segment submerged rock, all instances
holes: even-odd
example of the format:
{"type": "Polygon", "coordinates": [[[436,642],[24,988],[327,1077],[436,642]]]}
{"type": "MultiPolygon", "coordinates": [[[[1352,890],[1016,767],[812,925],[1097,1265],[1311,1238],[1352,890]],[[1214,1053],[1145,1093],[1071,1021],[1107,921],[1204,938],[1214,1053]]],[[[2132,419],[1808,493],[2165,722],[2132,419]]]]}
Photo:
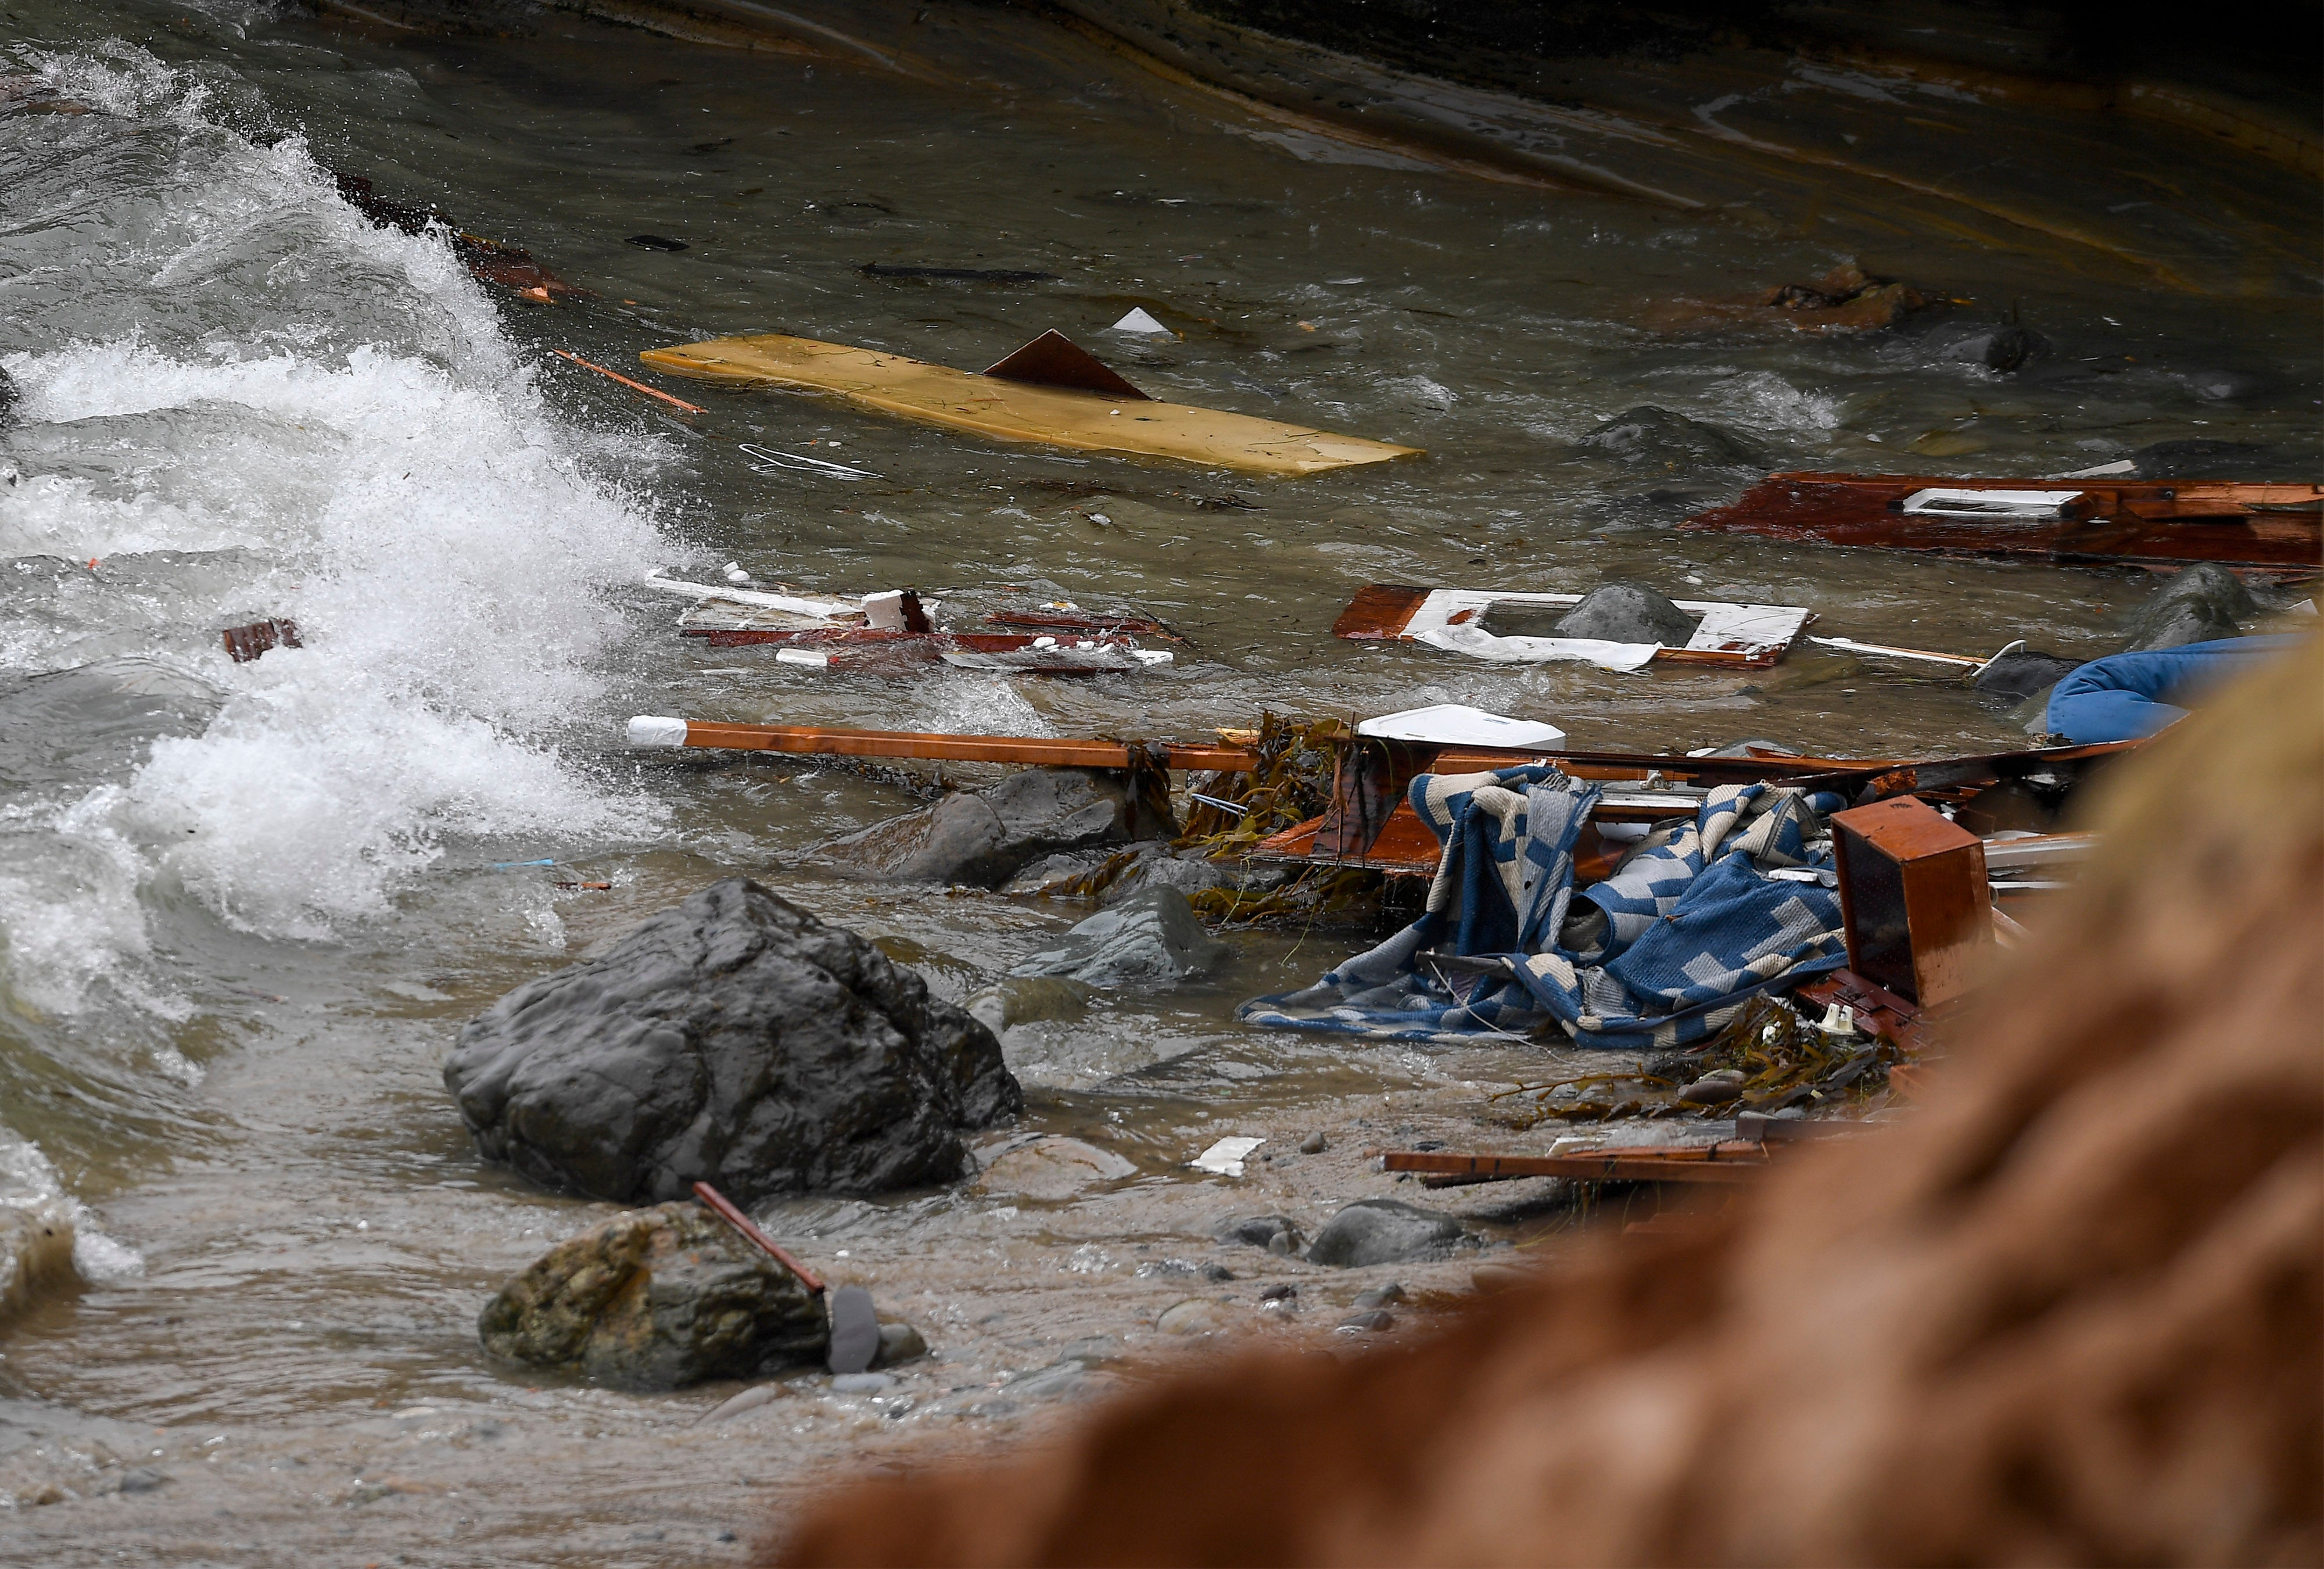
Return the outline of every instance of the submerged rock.
{"type": "Polygon", "coordinates": [[[1074,1020],[1084,1015],[1093,989],[1077,981],[1051,976],[1011,976],[988,986],[970,998],[965,1004],[968,1012],[998,1036],[1011,1026],[1052,1020],[1074,1020]]]}
{"type": "Polygon", "coordinates": [[[1342,1267],[1359,1267],[1417,1260],[1440,1254],[1463,1236],[1465,1231],[1457,1218],[1390,1199],[1368,1199],[1354,1202],[1339,1211],[1317,1236],[1307,1255],[1310,1262],[1342,1267]]]}
{"type": "Polygon", "coordinates": [[[751,1244],[704,1206],[687,1202],[667,1204],[615,1216],[558,1245],[502,1288],[479,1317],[479,1334],[486,1352],[509,1362],[574,1371],[602,1383],[639,1390],[671,1389],[713,1379],[750,1379],[781,1367],[822,1360],[829,1336],[824,1306],[793,1272],[751,1244]]]}
{"type": "Polygon", "coordinates": [[[1650,587],[1628,583],[1607,583],[1592,590],[1555,623],[1554,636],[1593,639],[1628,643],[1655,643],[1683,648],[1694,632],[1697,619],[1678,609],[1673,602],[1650,587]]]}
{"type": "Polygon", "coordinates": [[[1019,870],[1044,857],[1158,836],[1176,836],[1176,824],[1119,773],[1102,770],[1037,769],[1019,772],[984,790],[957,792],[922,808],[825,844],[820,851],[845,869],[865,875],[898,880],[952,882],[994,888],[1008,882],[1019,870]]]}
{"type": "Polygon", "coordinates": [[[2083,662],[2029,648],[1997,656],[1970,682],[1974,689],[1987,696],[2016,701],[2050,688],[2083,662]]]}
{"type": "Polygon", "coordinates": [[[1172,982],[1217,967],[1232,950],[1205,931],[1184,894],[1172,888],[1150,888],[1093,916],[1063,934],[1055,946],[1037,953],[1011,970],[1012,977],[1062,976],[1096,987],[1172,982]]]}
{"type": "Polygon", "coordinates": [[[720,881],[646,921],[602,955],[519,987],[464,1029],[443,1073],[480,1152],[545,1185],[619,1202],[678,1197],[706,1179],[740,1202],[798,1192],[871,1193],[947,1181],[960,1174],[967,1150],[961,1135],[1021,1110],[1022,1095],[991,1031],[959,1008],[932,998],[924,981],[850,931],[825,924],[753,882],[737,878],[720,881]]]}
{"type": "Polygon", "coordinates": [[[1121,1156],[1075,1139],[1059,1136],[1043,1136],[998,1153],[978,1176],[975,1186],[982,1192],[1041,1199],[1064,1199],[1094,1184],[1134,1176],[1137,1167],[1121,1156]]]}
{"type": "Polygon", "coordinates": [[[1754,443],[1720,426],[1694,420],[1653,405],[1640,405],[1617,415],[1573,440],[1573,446],[1585,453],[1619,459],[1658,478],[1705,466],[1748,469],[1763,472],[1772,465],[1769,455],[1754,443]]]}
{"type": "Polygon", "coordinates": [[[1296,1223],[1287,1216],[1270,1214],[1253,1215],[1229,1215],[1213,1226],[1213,1235],[1222,1242],[1268,1248],[1277,1237],[1288,1237],[1288,1248],[1296,1249],[1304,1238],[1296,1223]]]}
{"type": "Polygon", "coordinates": [[[2229,568],[2208,561],[2182,568],[2140,608],[2131,624],[2124,651],[2158,650],[2237,636],[2262,611],[2247,587],[2229,568]]]}
{"type": "Polygon", "coordinates": [[[0,1321],[22,1312],[46,1290],[65,1288],[77,1280],[72,1258],[76,1237],[73,1223],[61,1209],[46,1202],[21,1206],[0,1206],[0,1321]]]}
{"type": "Polygon", "coordinates": [[[922,1334],[911,1324],[899,1320],[884,1320],[879,1325],[879,1343],[872,1364],[875,1368],[898,1365],[928,1355],[929,1348],[922,1334]]]}

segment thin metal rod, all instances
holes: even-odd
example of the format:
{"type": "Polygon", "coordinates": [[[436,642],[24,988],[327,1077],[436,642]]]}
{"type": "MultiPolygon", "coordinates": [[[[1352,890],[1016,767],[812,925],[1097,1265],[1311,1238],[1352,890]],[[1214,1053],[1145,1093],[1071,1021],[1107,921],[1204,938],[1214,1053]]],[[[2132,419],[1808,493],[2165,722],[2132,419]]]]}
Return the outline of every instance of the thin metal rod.
{"type": "Polygon", "coordinates": [[[734,1204],[707,1183],[697,1181],[692,1186],[696,1197],[747,1239],[797,1275],[813,1294],[821,1294],[826,1289],[824,1280],[775,1241],[734,1204]]]}
{"type": "Polygon", "coordinates": [[[706,409],[632,379],[563,349],[552,349],[552,353],[636,391],[687,411],[698,414],[707,412],[706,409]]]}

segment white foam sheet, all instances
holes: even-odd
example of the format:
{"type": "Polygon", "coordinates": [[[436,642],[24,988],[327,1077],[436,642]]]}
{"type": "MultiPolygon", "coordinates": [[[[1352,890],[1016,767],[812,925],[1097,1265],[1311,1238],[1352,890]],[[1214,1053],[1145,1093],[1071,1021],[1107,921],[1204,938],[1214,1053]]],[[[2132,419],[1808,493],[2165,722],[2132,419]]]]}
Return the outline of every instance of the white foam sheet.
{"type": "Polygon", "coordinates": [[[1366,719],[1356,727],[1360,735],[1443,744],[1550,750],[1562,749],[1567,736],[1562,729],[1545,723],[1518,720],[1463,705],[1440,705],[1366,719]]]}
{"type": "MultiPolygon", "coordinates": [[[[1433,589],[1414,611],[1401,632],[1403,637],[1471,655],[1507,662],[1580,659],[1614,669],[1633,669],[1643,664],[1609,662],[1581,650],[1646,647],[1600,642],[1592,639],[1495,638],[1476,623],[1483,610],[1494,605],[1572,606],[1584,596],[1572,594],[1507,593],[1489,590],[1433,589]],[[1492,642],[1480,645],[1473,638],[1447,642],[1428,634],[1443,631],[1476,632],[1492,642]],[[1520,653],[1491,645],[1533,644],[1575,651],[1520,653]],[[1465,613],[1468,618],[1456,624],[1452,618],[1465,613]]],[[[1731,653],[1756,658],[1787,648],[1815,616],[1806,607],[1737,603],[1673,600],[1677,609],[1699,620],[1684,648],[1690,651],[1731,653]]]]}
{"type": "Polygon", "coordinates": [[[1266,1141],[1263,1138],[1229,1137],[1219,1140],[1194,1158],[1191,1164],[1194,1168],[1224,1176],[1240,1177],[1244,1174],[1243,1161],[1266,1141]]]}
{"type": "Polygon", "coordinates": [[[1634,671],[1647,664],[1663,647],[1660,643],[1633,644],[1587,639],[1494,635],[1474,623],[1433,628],[1416,635],[1412,641],[1498,663],[1585,662],[1615,671],[1634,671]]]}

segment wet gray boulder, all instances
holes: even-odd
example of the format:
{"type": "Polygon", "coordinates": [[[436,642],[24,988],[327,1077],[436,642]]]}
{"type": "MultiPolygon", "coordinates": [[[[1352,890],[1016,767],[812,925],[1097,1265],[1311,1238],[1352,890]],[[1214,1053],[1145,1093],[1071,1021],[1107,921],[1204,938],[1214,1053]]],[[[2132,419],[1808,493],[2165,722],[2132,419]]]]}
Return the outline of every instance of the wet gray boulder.
{"type": "Polygon", "coordinates": [[[1228,945],[1208,935],[1184,894],[1170,887],[1150,888],[1093,916],[1066,931],[1053,944],[1011,969],[1014,977],[1059,976],[1098,988],[1170,983],[1218,967],[1231,951],[1228,945]]]}
{"type": "Polygon", "coordinates": [[[2261,614],[2261,608],[2242,581],[2228,568],[2208,561],[2183,568],[2143,605],[2133,619],[2123,651],[2158,650],[2237,636],[2246,625],[2261,614]]]}
{"type": "Polygon", "coordinates": [[[1683,648],[1694,633],[1697,619],[1678,609],[1673,602],[1653,589],[1637,584],[1607,583],[1592,590],[1554,623],[1554,636],[1595,639],[1628,643],[1657,643],[1683,648]]]}
{"type": "Polygon", "coordinates": [[[955,792],[925,808],[821,845],[820,853],[846,871],[890,880],[947,882],[996,889],[1041,858],[1153,837],[1176,837],[1176,826],[1165,809],[1114,770],[1038,769],[1021,771],[984,790],[955,792]]]}
{"type": "Polygon", "coordinates": [[[1316,1236],[1307,1253],[1309,1262],[1341,1267],[1359,1267],[1417,1260],[1440,1255],[1462,1238],[1465,1230],[1456,1218],[1390,1199],[1369,1199],[1353,1202],[1338,1212],[1316,1236]]]}
{"type": "Polygon", "coordinates": [[[445,1079],[482,1154],[547,1186],[622,1203],[678,1198],[706,1179],[739,1202],[801,1192],[872,1193],[952,1180],[967,1157],[962,1135],[1021,1110],[1022,1095],[991,1031],[855,934],[823,922],[752,881],[727,878],[649,919],[601,955],[518,987],[463,1029],[444,1067],[445,1079]]]}
{"type": "Polygon", "coordinates": [[[1985,696],[2014,702],[2047,690],[2083,661],[2034,650],[2018,650],[1997,656],[1976,674],[1971,683],[1973,689],[1985,696]]]}
{"type": "Polygon", "coordinates": [[[580,1373],[600,1383],[634,1390],[668,1390],[714,1379],[751,1379],[786,1366],[822,1361],[829,1334],[824,1305],[796,1274],[747,1241],[705,1207],[689,1200],[619,1214],[556,1246],[505,1284],[481,1313],[477,1327],[485,1351],[505,1362],[580,1373]]]}
{"type": "Polygon", "coordinates": [[[1574,440],[1572,446],[1583,454],[1620,460],[1627,466],[1646,470],[1651,477],[1666,477],[1705,466],[1764,471],[1771,466],[1770,455],[1754,443],[1721,427],[1651,405],[1640,405],[1619,413],[1574,440]]]}

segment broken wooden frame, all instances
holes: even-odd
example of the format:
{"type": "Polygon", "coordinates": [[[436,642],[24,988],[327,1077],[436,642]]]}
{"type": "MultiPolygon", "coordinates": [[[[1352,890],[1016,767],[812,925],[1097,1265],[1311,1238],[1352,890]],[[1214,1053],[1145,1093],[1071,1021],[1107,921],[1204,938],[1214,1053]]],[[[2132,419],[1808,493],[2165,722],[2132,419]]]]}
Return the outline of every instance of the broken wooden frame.
{"type": "Polygon", "coordinates": [[[2314,577],[2324,566],[2324,484],[2192,481],[1969,479],[1787,472],[1772,475],[1729,505],[1713,508],[1680,524],[1683,531],[1749,534],[1789,541],[1968,556],[2034,558],[2066,564],[2122,564],[2168,570],[2196,562],[2214,562],[2249,576],[2290,580],[2314,577]]]}
{"type": "MultiPolygon", "coordinates": [[[[1371,585],[1360,589],[1333,625],[1333,636],[1349,641],[1420,641],[1424,634],[1458,626],[1480,626],[1497,607],[1569,609],[1582,601],[1582,595],[1527,593],[1371,585]]],[[[1759,669],[1775,665],[1816,615],[1803,607],[1678,600],[1672,602],[1680,611],[1698,618],[1696,629],[1683,648],[1662,647],[1653,657],[1655,661],[1759,669]]]]}

